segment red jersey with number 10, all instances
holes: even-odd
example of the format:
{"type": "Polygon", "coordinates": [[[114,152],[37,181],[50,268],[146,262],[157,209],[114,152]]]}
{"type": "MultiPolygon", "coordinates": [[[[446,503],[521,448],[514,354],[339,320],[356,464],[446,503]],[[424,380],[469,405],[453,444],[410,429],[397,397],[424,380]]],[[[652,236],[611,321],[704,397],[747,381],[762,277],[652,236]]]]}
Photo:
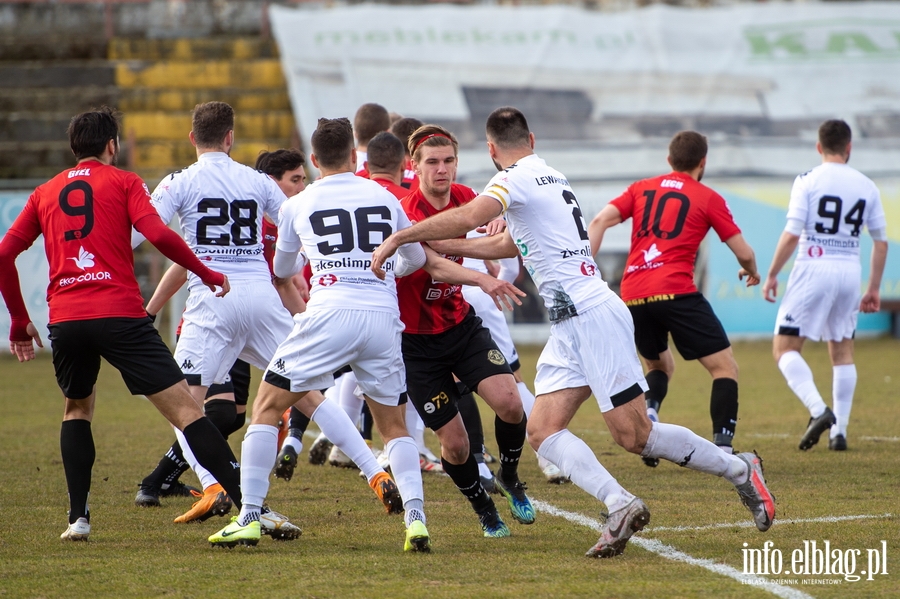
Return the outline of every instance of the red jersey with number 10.
{"type": "Polygon", "coordinates": [[[696,181],[685,173],[674,172],[634,183],[620,196],[610,202],[621,214],[623,221],[632,217],[631,247],[621,285],[621,296],[624,301],[666,294],[678,295],[697,292],[694,280],[694,266],[699,245],[712,227],[723,242],[741,232],[736,224],[724,198],[708,187],[696,181]]]}
{"type": "Polygon", "coordinates": [[[142,317],[146,315],[140,290],[135,277],[131,239],[133,223],[148,215],[156,215],[147,187],[137,175],[91,160],[63,172],[36,189],[29,198],[23,210],[8,232],[31,244],[42,234],[49,265],[50,284],[47,293],[50,323],[113,317],[142,317]]]}
{"type": "MultiPolygon", "coordinates": [[[[405,333],[418,334],[438,334],[460,324],[470,310],[470,306],[463,298],[460,285],[451,285],[447,283],[434,281],[429,273],[422,268],[410,275],[397,279],[400,314],[405,327],[405,333]]],[[[401,203],[409,219],[415,223],[439,213],[466,204],[477,196],[471,188],[454,183],[451,187],[450,202],[444,209],[438,210],[429,203],[420,189],[407,195],[401,203]]],[[[456,256],[443,256],[461,265],[463,258],[456,256]]]]}

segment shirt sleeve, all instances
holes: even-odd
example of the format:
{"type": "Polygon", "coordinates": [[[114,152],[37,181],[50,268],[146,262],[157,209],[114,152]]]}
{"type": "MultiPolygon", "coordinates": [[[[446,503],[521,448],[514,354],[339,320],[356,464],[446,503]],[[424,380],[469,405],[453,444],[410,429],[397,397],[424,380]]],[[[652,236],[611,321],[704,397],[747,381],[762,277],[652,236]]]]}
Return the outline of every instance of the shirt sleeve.
{"type": "Polygon", "coordinates": [[[160,182],[152,194],[149,202],[159,215],[164,224],[168,225],[178,210],[179,204],[176,195],[173,191],[173,187],[177,182],[170,176],[160,182]]]}
{"type": "Polygon", "coordinates": [[[787,218],[793,218],[807,222],[809,206],[808,196],[803,175],[801,175],[796,178],[792,187],[790,199],[787,214],[787,218]]]}
{"type": "Polygon", "coordinates": [[[37,209],[38,195],[38,191],[34,191],[27,201],[23,209],[7,232],[7,233],[15,236],[27,243],[26,248],[31,246],[36,239],[41,235],[42,231],[37,209]]]}
{"type": "Polygon", "coordinates": [[[282,203],[280,213],[277,217],[278,227],[278,231],[276,245],[276,250],[291,253],[297,252],[302,248],[302,243],[298,234],[294,229],[294,212],[298,200],[293,200],[282,203]]]}
{"type": "Polygon", "coordinates": [[[619,196],[608,203],[612,205],[620,212],[622,222],[633,216],[634,202],[633,188],[630,186],[619,196]]]}
{"type": "Polygon", "coordinates": [[[736,235],[741,233],[741,229],[737,225],[734,220],[732,213],[725,200],[721,195],[714,193],[710,199],[709,205],[708,216],[711,225],[723,242],[736,235]]]}
{"type": "Polygon", "coordinates": [[[868,211],[868,215],[866,219],[866,226],[869,231],[885,230],[887,226],[884,210],[877,187],[875,187],[872,194],[869,202],[871,206],[868,211]]]}
{"type": "Polygon", "coordinates": [[[273,221],[277,222],[281,208],[287,198],[285,194],[274,180],[267,175],[263,175],[265,180],[263,184],[265,188],[266,205],[263,212],[268,215],[273,221]]]}
{"type": "Polygon", "coordinates": [[[132,173],[127,173],[125,184],[125,188],[127,207],[130,222],[133,224],[142,218],[150,214],[155,214],[156,210],[151,203],[151,198],[149,190],[146,184],[136,175],[132,173]]]}
{"type": "Polygon", "coordinates": [[[504,170],[493,177],[481,194],[493,198],[502,204],[502,213],[506,212],[514,202],[514,197],[512,192],[513,186],[508,173],[504,170]]]}

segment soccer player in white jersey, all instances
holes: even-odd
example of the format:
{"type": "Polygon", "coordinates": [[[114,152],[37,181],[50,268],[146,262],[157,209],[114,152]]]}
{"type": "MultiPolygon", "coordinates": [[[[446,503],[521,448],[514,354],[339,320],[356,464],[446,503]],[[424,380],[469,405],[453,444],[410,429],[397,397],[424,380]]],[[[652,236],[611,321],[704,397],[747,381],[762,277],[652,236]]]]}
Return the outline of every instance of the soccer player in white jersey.
{"type": "Polygon", "coordinates": [[[536,400],[528,426],[528,441],[539,454],[557,465],[575,484],[606,504],[609,514],[598,542],[586,554],[593,557],[611,557],[622,553],[630,536],[647,525],[651,516],[646,504],[623,488],[599,462],[592,450],[566,427],[593,390],[614,440],[628,451],[647,457],[663,458],[690,468],[725,478],[735,486],[742,501],[752,514],[758,530],[767,531],[774,518],[774,499],[765,486],[760,459],[754,454],[729,455],[684,427],[649,421],[645,409],[643,373],[633,344],[633,323],[626,307],[601,278],[592,257],[586,227],[576,197],[565,177],[534,154],[534,138],[521,111],[507,107],[495,110],[487,119],[488,150],[500,172],[491,180],[483,193],[465,206],[431,217],[391,236],[374,254],[372,267],[377,273],[382,263],[401,244],[462,234],[505,212],[509,228],[506,234],[458,243],[472,245],[460,254],[484,259],[503,254],[496,248],[517,245],[547,307],[552,324],[551,336],[537,364],[536,400]]]}
{"type": "Polygon", "coordinates": [[[276,458],[278,420],[284,410],[295,403],[318,410],[330,406],[349,421],[345,413],[334,404],[311,399],[312,391],[332,386],[334,371],[350,363],[386,443],[386,450],[404,502],[407,530],[405,549],[409,551],[429,551],[430,539],[425,524],[422,484],[416,445],[406,430],[404,419],[405,379],[400,347],[401,325],[393,275],[406,269],[416,270],[426,262],[425,252],[418,243],[401,250],[401,259],[390,263],[391,277],[384,283],[367,271],[372,250],[392,232],[410,224],[397,199],[378,184],[355,175],[356,156],[351,125],[347,119],[321,119],[311,139],[313,164],[322,171],[322,178],[283,206],[273,267],[276,275],[286,279],[302,269],[308,258],[313,270],[308,311],[296,317],[293,330],[273,354],[260,387],[242,450],[242,459],[249,469],[242,481],[250,502],[237,519],[210,538],[210,543],[228,545],[259,540],[259,514],[268,490],[268,477],[276,458]]]}
{"type": "Polygon", "coordinates": [[[763,289],[765,299],[774,303],[777,293],[777,276],[795,249],[799,247],[777,316],[773,346],[774,357],[789,386],[810,412],[810,420],[798,448],[807,451],[818,442],[821,434],[830,429],[829,450],[845,450],[847,430],[857,378],[853,357],[854,337],[858,312],[877,312],[880,307],[880,288],[888,247],[885,217],[878,189],[871,180],[847,164],[851,150],[851,129],[843,120],[828,120],[819,127],[817,147],[823,164],[796,178],[792,188],[785,229],[778,242],[763,289]],[[827,407],[816,387],[811,370],[800,354],[806,339],[827,341],[833,369],[833,411],[827,407]],[[861,296],[860,233],[864,225],[873,239],[870,274],[866,292],[861,296]]]}
{"type": "MultiPolygon", "coordinates": [[[[182,329],[175,354],[197,403],[201,405],[209,385],[223,382],[237,357],[264,370],[280,344],[290,333],[293,326],[291,314],[283,306],[273,285],[263,253],[262,222],[264,213],[277,220],[285,195],[268,175],[233,161],[228,154],[234,142],[234,114],[230,105],[220,102],[209,102],[195,107],[190,138],[197,149],[198,162],[162,181],[152,195],[152,203],[165,222],[178,213],[185,240],[200,259],[215,264],[235,280],[234,288],[240,291],[229,301],[216,300],[192,275],[182,329]]],[[[186,460],[198,476],[203,487],[203,495],[188,512],[177,518],[175,522],[189,522],[227,513],[232,503],[213,476],[197,464],[181,435],[176,431],[186,460]]],[[[317,412],[316,424],[351,456],[371,454],[350,420],[337,406],[328,405],[317,412]]],[[[394,483],[373,458],[368,461],[360,457],[359,466],[366,471],[370,485],[389,511],[400,501],[394,483]]],[[[301,533],[297,527],[286,530],[282,516],[267,510],[262,517],[263,530],[282,539],[296,538],[301,533]]],[[[307,402],[313,405],[324,400],[318,392],[307,402]]]]}

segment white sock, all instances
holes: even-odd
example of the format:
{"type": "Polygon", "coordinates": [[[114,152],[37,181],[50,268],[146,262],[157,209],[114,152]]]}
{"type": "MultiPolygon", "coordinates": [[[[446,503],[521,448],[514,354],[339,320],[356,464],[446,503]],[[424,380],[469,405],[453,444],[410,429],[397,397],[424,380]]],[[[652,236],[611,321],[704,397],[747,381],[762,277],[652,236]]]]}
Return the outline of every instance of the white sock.
{"type": "Polygon", "coordinates": [[[423,453],[426,448],[424,437],[425,425],[415,408],[411,400],[408,399],[406,415],[407,429],[416,444],[419,454],[423,453]]]}
{"type": "Polygon", "coordinates": [[[185,460],[198,477],[202,487],[204,490],[217,483],[217,481],[211,473],[199,464],[182,432],[178,429],[173,427],[185,460]]]}
{"type": "Polygon", "coordinates": [[[256,507],[263,506],[269,487],[269,475],[275,463],[277,451],[277,440],[278,430],[275,426],[256,424],[251,424],[248,428],[242,444],[241,459],[241,487],[243,498],[243,503],[256,507]]]}
{"type": "Polygon", "coordinates": [[[724,477],[735,485],[744,482],[747,476],[746,464],[734,455],[727,454],[711,442],[701,437],[684,427],[667,423],[653,423],[642,457],[664,458],[681,466],[706,473],[724,477]]]}
{"type": "Polygon", "coordinates": [[[816,418],[822,415],[827,407],[816,387],[811,370],[798,351],[789,351],[782,355],[778,362],[778,366],[791,389],[808,409],[812,418],[816,418]]]}
{"type": "Polygon", "coordinates": [[[331,401],[325,401],[317,407],[311,418],[330,441],[350,458],[360,469],[369,481],[377,474],[384,471],[378,464],[372,451],[363,439],[359,431],[344,411],[331,401]]]}
{"type": "Polygon", "coordinates": [[[523,407],[526,417],[529,417],[532,411],[535,401],[535,397],[524,382],[518,382],[517,386],[522,402],[523,407]]]}
{"type": "Polygon", "coordinates": [[[564,429],[544,439],[538,450],[538,454],[558,466],[563,474],[579,487],[606,504],[608,511],[611,513],[627,505],[633,498],[600,463],[591,449],[585,442],[566,429],[564,429]]]}
{"type": "Polygon", "coordinates": [[[833,410],[836,417],[836,425],[831,428],[831,439],[840,434],[846,437],[857,379],[857,371],[854,363],[847,365],[838,365],[833,367],[833,410]]]}
{"type": "Polygon", "coordinates": [[[340,406],[347,414],[352,422],[357,425],[359,422],[363,406],[364,398],[355,394],[358,382],[354,373],[350,372],[343,375],[339,381],[339,390],[336,398],[340,406]]]}
{"type": "Polygon", "coordinates": [[[419,463],[418,450],[414,441],[411,437],[401,437],[390,440],[386,445],[384,450],[388,457],[391,468],[391,473],[400,493],[406,513],[406,526],[410,524],[411,520],[420,519],[425,523],[424,510],[424,494],[422,478],[419,463]],[[418,514],[411,513],[415,510],[418,514]]]}
{"type": "Polygon", "coordinates": [[[285,439],[282,445],[282,449],[286,446],[290,446],[295,450],[297,454],[301,453],[303,449],[303,445],[301,440],[295,437],[288,435],[285,439]]]}

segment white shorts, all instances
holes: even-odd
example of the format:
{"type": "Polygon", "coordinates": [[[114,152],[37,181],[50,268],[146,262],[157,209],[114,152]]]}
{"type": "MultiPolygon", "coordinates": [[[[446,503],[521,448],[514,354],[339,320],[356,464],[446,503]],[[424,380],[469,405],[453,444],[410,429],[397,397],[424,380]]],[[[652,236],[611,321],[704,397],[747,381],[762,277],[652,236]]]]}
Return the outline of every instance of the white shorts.
{"type": "Polygon", "coordinates": [[[606,412],[633,399],[648,389],[634,343],[634,327],[631,315],[624,303],[616,296],[604,303],[576,316],[554,323],[551,328],[551,335],[538,361],[534,392],[537,396],[565,389],[589,386],[597,399],[601,412],[606,412]]]}
{"type": "Polygon", "coordinates": [[[189,384],[198,384],[204,386],[226,382],[228,373],[237,358],[241,359],[261,369],[265,368],[278,346],[290,333],[293,323],[290,313],[284,308],[273,284],[238,281],[233,283],[230,293],[219,299],[206,287],[191,288],[183,318],[183,324],[175,352],[175,359],[188,379],[189,384]]]}
{"type": "Polygon", "coordinates": [[[799,336],[815,341],[840,341],[854,337],[860,302],[861,269],[858,262],[843,261],[839,262],[817,262],[805,261],[794,264],[776,317],[775,334],[799,336]]]}
{"type": "Polygon", "coordinates": [[[401,350],[401,334],[404,327],[397,313],[351,309],[313,309],[296,316],[294,329],[278,348],[268,366],[264,379],[269,383],[293,392],[325,389],[334,386],[333,372],[349,364],[356,377],[359,389],[367,396],[380,404],[396,406],[402,393],[406,391],[406,375],[401,350]]]}
{"type": "Polygon", "coordinates": [[[509,327],[503,312],[498,310],[492,298],[478,287],[463,286],[463,297],[475,310],[476,315],[482,320],[484,326],[489,330],[494,341],[514,371],[518,366],[519,356],[511,338],[509,327]]]}

